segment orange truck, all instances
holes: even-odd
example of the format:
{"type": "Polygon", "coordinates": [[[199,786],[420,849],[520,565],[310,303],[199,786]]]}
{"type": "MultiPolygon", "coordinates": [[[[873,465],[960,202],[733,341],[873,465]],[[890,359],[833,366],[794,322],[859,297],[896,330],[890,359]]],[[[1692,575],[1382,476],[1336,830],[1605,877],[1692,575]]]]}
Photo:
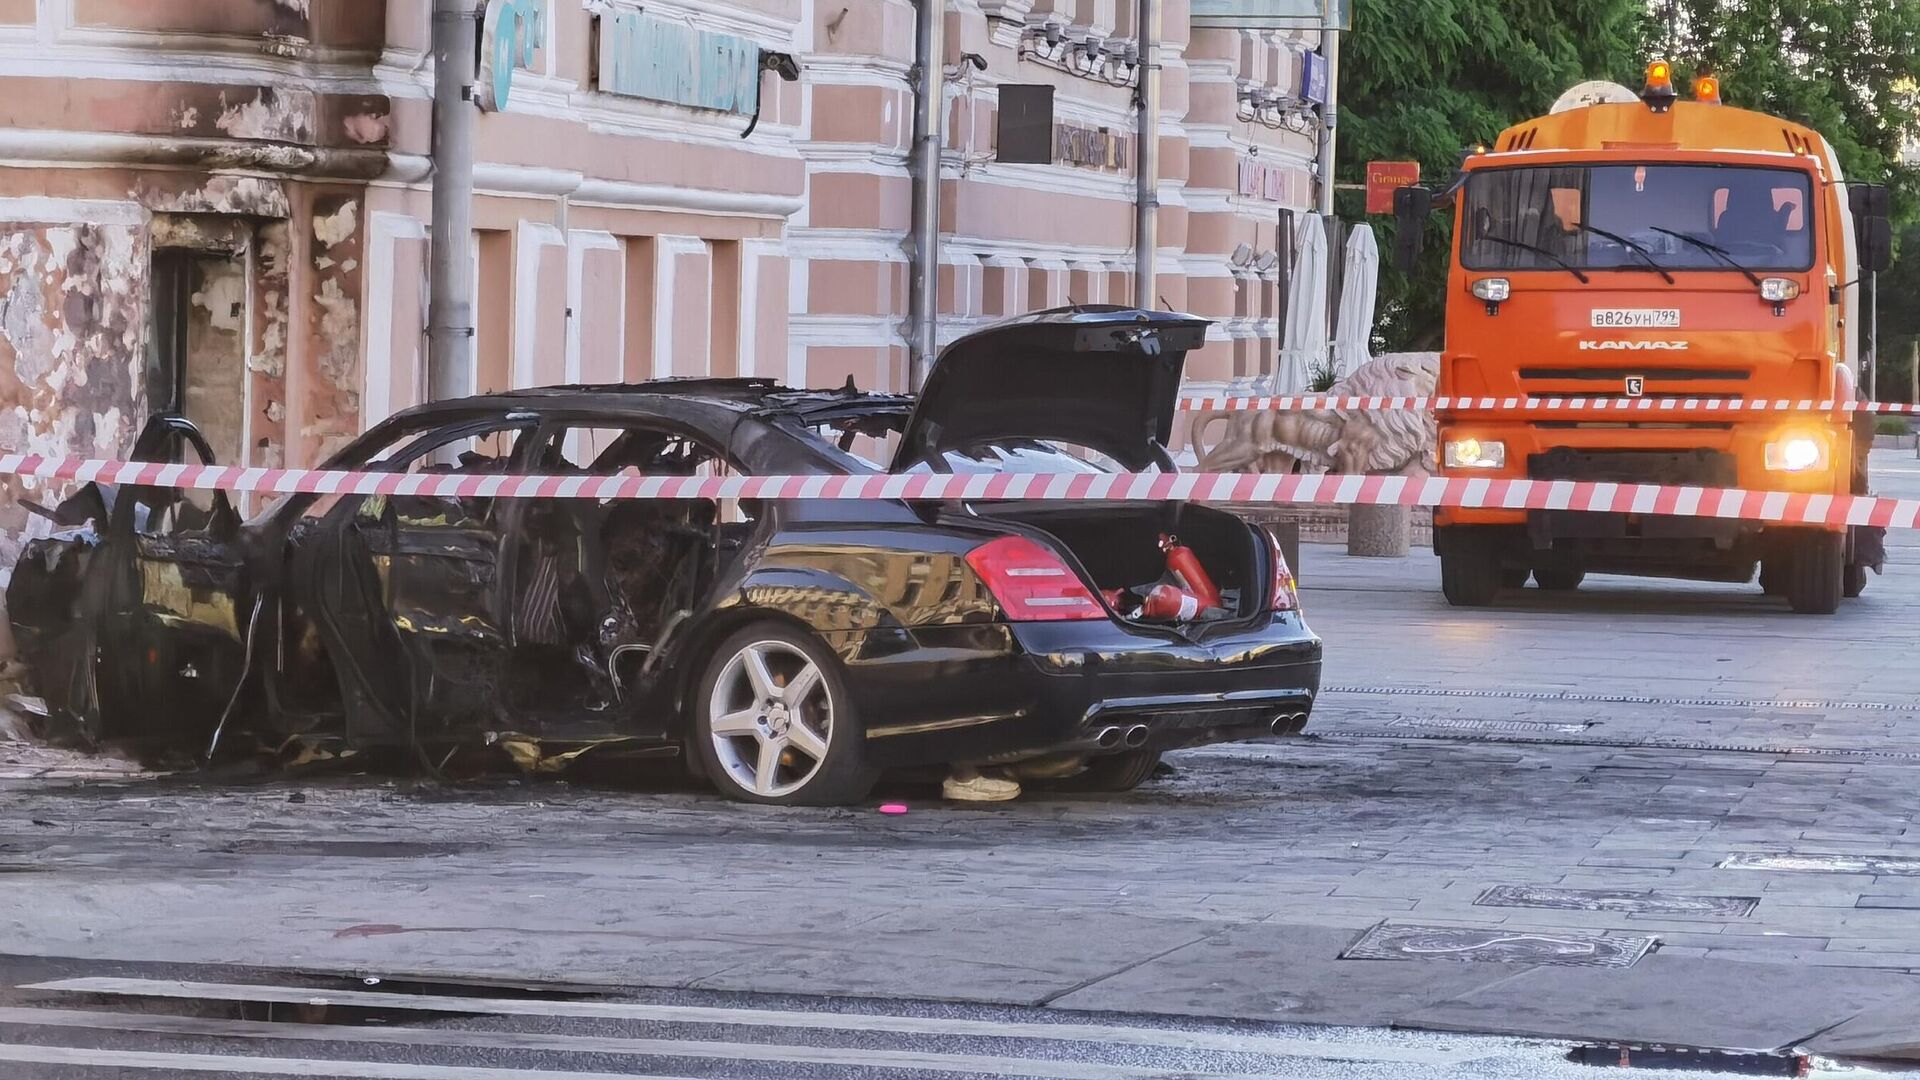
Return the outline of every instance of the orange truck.
{"type": "MultiPolygon", "coordinates": [[[[1847,183],[1831,145],[1817,132],[1779,118],[1723,105],[1719,80],[1701,75],[1683,99],[1668,63],[1657,62],[1640,94],[1606,82],[1577,86],[1547,115],[1518,124],[1464,158],[1460,174],[1442,193],[1416,187],[1395,192],[1396,260],[1407,268],[1419,257],[1426,218],[1440,201],[1455,209],[1440,394],[1451,396],[1853,400],[1860,366],[1861,279],[1890,261],[1891,230],[1884,187],[1847,183]]],[[[1778,526],[1755,521],[1552,510],[1440,509],[1434,527],[1444,594],[1456,606],[1485,606],[1532,578],[1541,589],[1576,589],[1589,571],[1742,583],[1754,580],[1799,612],[1831,614],[1884,562],[1884,531],[1866,528],[1778,526]]],[[[1869,415],[1804,411],[1711,415],[1648,412],[1610,413],[1533,411],[1442,411],[1439,419],[1439,467],[1443,475],[1661,484],[1825,494],[1868,492],[1869,415]]]]}

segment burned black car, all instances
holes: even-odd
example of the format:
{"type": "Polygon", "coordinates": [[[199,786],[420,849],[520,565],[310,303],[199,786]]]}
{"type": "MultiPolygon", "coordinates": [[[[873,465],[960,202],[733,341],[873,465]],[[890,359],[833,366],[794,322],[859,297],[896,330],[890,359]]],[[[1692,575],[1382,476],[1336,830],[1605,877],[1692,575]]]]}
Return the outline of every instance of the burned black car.
{"type": "MultiPolygon", "coordinates": [[[[15,634],[54,716],[90,741],[167,740],[202,752],[242,731],[258,742],[439,749],[494,741],[542,764],[608,744],[683,755],[726,795],[765,803],[840,803],[862,799],[883,769],[931,764],[1039,762],[1099,789],[1137,785],[1169,748],[1299,732],[1317,691],[1322,647],[1299,613],[1290,572],[1271,536],[1225,511],[1181,503],[617,500],[316,494],[288,495],[242,523],[227,495],[89,485],[52,511],[54,535],[30,543],[7,592],[15,634]]],[[[750,378],[523,390],[414,408],[377,425],[327,463],[329,469],[410,473],[593,475],[847,474],[892,471],[1097,473],[1172,470],[1166,448],[1185,354],[1203,342],[1207,324],[1192,317],[1107,307],[1034,314],[960,340],[941,357],[921,398],[843,391],[795,391],[750,378]]],[[[141,439],[139,460],[212,455],[190,423],[163,417],[141,439]]]]}

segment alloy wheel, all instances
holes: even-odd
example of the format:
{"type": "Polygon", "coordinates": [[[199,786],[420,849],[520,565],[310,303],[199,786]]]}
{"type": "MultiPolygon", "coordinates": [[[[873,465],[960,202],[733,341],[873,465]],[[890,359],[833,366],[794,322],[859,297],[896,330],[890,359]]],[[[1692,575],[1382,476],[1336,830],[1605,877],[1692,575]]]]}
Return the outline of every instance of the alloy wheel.
{"type": "Polygon", "coordinates": [[[828,757],[834,736],[834,704],[830,688],[818,665],[796,646],[777,640],[758,640],[742,646],[719,672],[709,699],[708,728],[717,762],[735,784],[762,797],[780,797],[802,789],[817,775],[828,757]]]}

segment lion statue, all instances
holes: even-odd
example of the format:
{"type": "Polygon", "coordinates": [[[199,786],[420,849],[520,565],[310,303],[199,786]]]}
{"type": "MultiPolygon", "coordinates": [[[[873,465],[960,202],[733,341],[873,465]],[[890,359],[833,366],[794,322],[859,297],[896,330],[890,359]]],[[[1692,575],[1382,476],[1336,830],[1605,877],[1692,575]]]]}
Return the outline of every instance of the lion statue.
{"type": "MultiPolygon", "coordinates": [[[[1423,474],[1431,461],[1438,430],[1431,410],[1325,410],[1305,411],[1249,410],[1199,413],[1190,427],[1189,444],[1203,472],[1290,473],[1302,464],[1343,474],[1423,474]],[[1207,430],[1222,419],[1228,423],[1225,434],[1209,449],[1206,440],[1207,430]]],[[[1368,361],[1326,392],[1338,396],[1430,396],[1437,385],[1438,353],[1387,354],[1368,361]]]]}

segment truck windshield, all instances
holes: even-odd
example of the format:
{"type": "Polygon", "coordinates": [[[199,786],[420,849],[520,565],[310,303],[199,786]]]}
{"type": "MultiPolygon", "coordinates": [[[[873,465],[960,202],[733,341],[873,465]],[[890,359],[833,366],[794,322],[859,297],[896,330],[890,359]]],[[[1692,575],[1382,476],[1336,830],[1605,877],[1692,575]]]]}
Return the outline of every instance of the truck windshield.
{"type": "Polygon", "coordinates": [[[1498,168],[1475,171],[1466,187],[1462,263],[1474,270],[1563,269],[1647,269],[1650,259],[1666,270],[1713,270],[1805,271],[1813,262],[1810,179],[1804,172],[1775,168],[1650,164],[1498,168]]]}

